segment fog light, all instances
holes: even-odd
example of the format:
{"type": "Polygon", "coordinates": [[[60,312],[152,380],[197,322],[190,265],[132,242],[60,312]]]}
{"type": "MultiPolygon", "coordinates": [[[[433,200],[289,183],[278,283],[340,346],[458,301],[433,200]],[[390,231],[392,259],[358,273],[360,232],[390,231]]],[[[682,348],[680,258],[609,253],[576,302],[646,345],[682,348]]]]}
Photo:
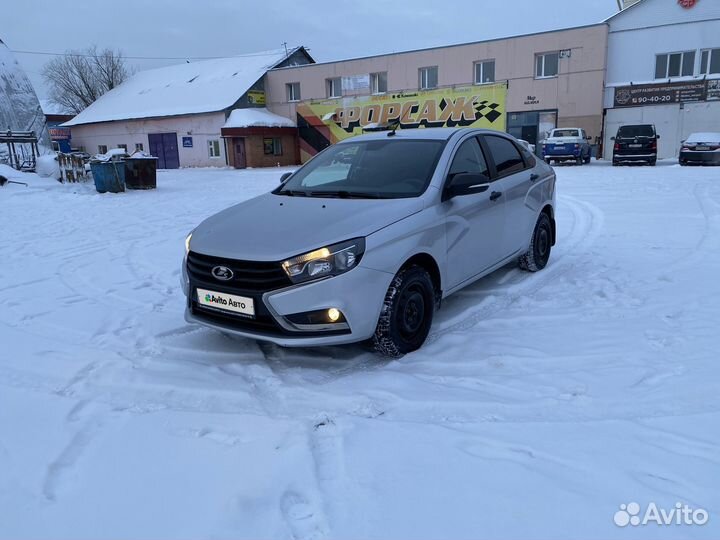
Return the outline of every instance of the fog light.
{"type": "Polygon", "coordinates": [[[327,312],[328,319],[332,322],[334,322],[338,321],[340,317],[340,313],[338,309],[334,308],[330,308],[327,312]]]}

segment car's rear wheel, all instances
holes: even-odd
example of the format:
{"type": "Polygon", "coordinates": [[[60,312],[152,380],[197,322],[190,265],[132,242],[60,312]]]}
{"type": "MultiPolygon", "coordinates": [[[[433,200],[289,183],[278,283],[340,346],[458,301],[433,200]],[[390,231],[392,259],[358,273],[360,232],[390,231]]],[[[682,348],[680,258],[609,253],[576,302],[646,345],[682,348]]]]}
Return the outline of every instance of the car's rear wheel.
{"type": "Polygon", "coordinates": [[[552,246],[552,225],[549,216],[543,212],[540,215],[536,223],[530,245],[529,250],[519,258],[519,265],[521,269],[532,272],[536,272],[545,268],[549,259],[552,246]]]}
{"type": "Polygon", "coordinates": [[[385,297],[373,339],[373,345],[376,352],[384,356],[397,357],[419,349],[425,341],[429,333],[433,318],[435,306],[435,291],[431,277],[425,269],[417,265],[412,265],[400,270],[393,279],[385,297]]]}

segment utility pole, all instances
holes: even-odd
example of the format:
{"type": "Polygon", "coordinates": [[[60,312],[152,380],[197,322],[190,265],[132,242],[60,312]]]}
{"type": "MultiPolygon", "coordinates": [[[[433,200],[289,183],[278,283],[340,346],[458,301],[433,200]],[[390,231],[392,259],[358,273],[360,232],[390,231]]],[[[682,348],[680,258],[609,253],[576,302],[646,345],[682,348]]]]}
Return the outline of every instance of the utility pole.
{"type": "Polygon", "coordinates": [[[288,55],[287,41],[286,43],[286,41],[281,44],[284,46],[285,54],[286,59],[288,55]]]}

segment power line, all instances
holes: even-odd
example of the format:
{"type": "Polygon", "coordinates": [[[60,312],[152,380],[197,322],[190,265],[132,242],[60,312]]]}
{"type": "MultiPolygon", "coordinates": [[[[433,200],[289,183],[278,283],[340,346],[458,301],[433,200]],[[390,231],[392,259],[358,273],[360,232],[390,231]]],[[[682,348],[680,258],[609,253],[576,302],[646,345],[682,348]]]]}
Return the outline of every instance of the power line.
{"type": "MultiPolygon", "coordinates": [[[[160,57],[138,56],[121,56],[125,59],[132,60],[207,60],[233,57],[275,56],[277,52],[266,51],[266,52],[253,53],[225,56],[185,57],[160,57]]],[[[64,53],[40,51],[14,50],[10,49],[12,53],[19,54],[53,56],[93,57],[93,55],[82,53],[78,53],[70,52],[64,53]]]]}

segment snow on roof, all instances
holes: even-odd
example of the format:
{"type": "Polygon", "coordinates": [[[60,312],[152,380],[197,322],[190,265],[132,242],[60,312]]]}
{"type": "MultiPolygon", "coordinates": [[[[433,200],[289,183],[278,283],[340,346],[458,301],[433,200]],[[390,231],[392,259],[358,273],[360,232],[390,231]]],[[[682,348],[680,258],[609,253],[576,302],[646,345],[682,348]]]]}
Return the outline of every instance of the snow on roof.
{"type": "Polygon", "coordinates": [[[42,111],[46,115],[72,115],[73,113],[67,110],[61,105],[57,104],[49,99],[39,99],[42,111]]]}
{"type": "Polygon", "coordinates": [[[285,117],[273,113],[264,108],[246,108],[242,109],[236,109],[232,111],[223,128],[269,127],[296,127],[296,123],[285,117]]]}
{"type": "Polygon", "coordinates": [[[269,51],[228,58],[215,59],[181,64],[139,72],[119,86],[105,94],[74,118],[62,125],[68,126],[111,121],[214,112],[230,108],[271,68],[277,65],[301,48],[299,47],[288,51],[287,56],[284,50],[269,51]]]}

